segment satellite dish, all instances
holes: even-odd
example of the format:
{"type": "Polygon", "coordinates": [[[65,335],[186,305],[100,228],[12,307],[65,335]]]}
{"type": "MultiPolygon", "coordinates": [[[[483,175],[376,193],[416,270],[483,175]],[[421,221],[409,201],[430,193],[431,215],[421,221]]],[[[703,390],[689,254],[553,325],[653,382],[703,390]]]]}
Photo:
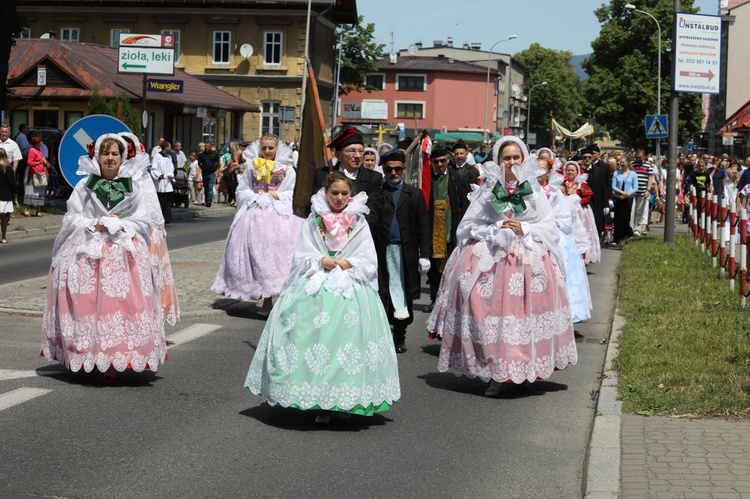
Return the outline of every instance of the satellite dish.
{"type": "Polygon", "coordinates": [[[252,56],[253,52],[254,52],[253,47],[249,44],[246,43],[242,45],[241,46],[239,50],[240,51],[240,55],[246,59],[247,59],[252,56]]]}
{"type": "Polygon", "coordinates": [[[410,44],[407,49],[407,52],[412,56],[416,55],[418,51],[418,48],[416,44],[410,44]]]}
{"type": "Polygon", "coordinates": [[[513,83],[511,87],[513,91],[513,92],[517,92],[519,89],[519,88],[518,84],[514,83],[513,83]]]}
{"type": "Polygon", "coordinates": [[[45,33],[40,36],[40,39],[47,39],[51,38],[51,37],[50,33],[45,33]]]}
{"type": "Polygon", "coordinates": [[[504,110],[502,113],[502,117],[505,121],[506,120],[508,119],[510,115],[508,110],[504,110]]]}
{"type": "Polygon", "coordinates": [[[391,52],[389,56],[390,58],[390,63],[392,64],[396,64],[397,62],[397,53],[395,52],[391,52]]]}

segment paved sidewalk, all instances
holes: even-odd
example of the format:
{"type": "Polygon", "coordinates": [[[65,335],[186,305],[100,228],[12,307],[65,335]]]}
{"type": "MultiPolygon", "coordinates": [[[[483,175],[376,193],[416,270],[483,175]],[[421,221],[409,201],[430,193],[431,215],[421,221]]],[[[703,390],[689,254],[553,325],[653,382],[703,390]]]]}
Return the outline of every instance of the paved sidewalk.
{"type": "MultiPolygon", "coordinates": [[[[597,406],[597,416],[594,422],[587,466],[586,498],[727,498],[750,499],[750,421],[718,418],[704,419],[669,416],[656,416],[648,417],[622,413],[617,391],[617,373],[612,370],[612,361],[617,353],[619,333],[625,321],[615,312],[602,385],[597,406]]],[[[652,234],[657,237],[663,237],[663,224],[652,224],[652,234]]],[[[676,232],[687,232],[687,226],[678,222],[676,232]]]]}

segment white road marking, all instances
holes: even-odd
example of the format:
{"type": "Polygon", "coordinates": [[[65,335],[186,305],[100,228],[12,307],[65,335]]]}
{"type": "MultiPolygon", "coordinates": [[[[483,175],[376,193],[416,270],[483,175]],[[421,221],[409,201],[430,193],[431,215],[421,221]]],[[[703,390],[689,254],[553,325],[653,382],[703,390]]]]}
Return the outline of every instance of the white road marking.
{"type": "Polygon", "coordinates": [[[0,395],[0,411],[4,410],[32,399],[46,394],[54,390],[37,388],[20,388],[0,395]]]}
{"type": "Polygon", "coordinates": [[[92,143],[93,139],[89,136],[87,132],[80,128],[72,137],[82,146],[84,150],[88,150],[87,149],[88,144],[92,143]]]}
{"type": "Polygon", "coordinates": [[[39,371],[33,370],[22,370],[0,369],[0,381],[28,378],[40,376],[49,376],[62,373],[68,371],[64,369],[39,371]]]}
{"type": "Polygon", "coordinates": [[[177,333],[171,335],[167,337],[167,340],[175,343],[170,348],[181,345],[199,338],[221,328],[221,326],[209,324],[194,324],[177,333]]]}

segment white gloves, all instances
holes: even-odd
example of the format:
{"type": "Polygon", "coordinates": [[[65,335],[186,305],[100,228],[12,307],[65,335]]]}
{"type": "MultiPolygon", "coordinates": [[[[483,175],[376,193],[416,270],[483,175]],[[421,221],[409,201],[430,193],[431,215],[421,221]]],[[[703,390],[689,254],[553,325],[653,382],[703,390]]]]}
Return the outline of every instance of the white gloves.
{"type": "Polygon", "coordinates": [[[429,270],[431,266],[430,260],[425,258],[420,258],[419,261],[419,272],[422,274],[426,274],[429,270]]]}

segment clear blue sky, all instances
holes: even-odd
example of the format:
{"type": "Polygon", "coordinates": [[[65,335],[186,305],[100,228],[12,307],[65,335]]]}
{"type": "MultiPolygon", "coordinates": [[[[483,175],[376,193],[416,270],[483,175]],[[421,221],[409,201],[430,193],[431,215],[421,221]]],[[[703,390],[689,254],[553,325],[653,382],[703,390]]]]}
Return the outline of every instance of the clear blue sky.
{"type": "MultiPolygon", "coordinates": [[[[374,23],[376,27],[375,35],[378,42],[386,44],[386,52],[390,52],[392,31],[395,50],[404,49],[410,44],[421,40],[426,48],[433,45],[433,40],[446,40],[449,36],[453,38],[454,46],[462,46],[464,42],[481,42],[483,50],[488,50],[492,44],[512,34],[517,34],[519,38],[498,44],[494,51],[511,54],[525,49],[536,42],[547,48],[571,51],[574,56],[591,53],[590,43],[598,36],[600,26],[593,12],[606,1],[600,0],[436,0],[419,2],[411,0],[357,0],[358,11],[366,23],[374,23]]],[[[695,0],[694,5],[699,8],[701,13],[715,15],[718,11],[718,0],[695,0]]],[[[639,1],[630,1],[637,6],[639,1]]]]}

